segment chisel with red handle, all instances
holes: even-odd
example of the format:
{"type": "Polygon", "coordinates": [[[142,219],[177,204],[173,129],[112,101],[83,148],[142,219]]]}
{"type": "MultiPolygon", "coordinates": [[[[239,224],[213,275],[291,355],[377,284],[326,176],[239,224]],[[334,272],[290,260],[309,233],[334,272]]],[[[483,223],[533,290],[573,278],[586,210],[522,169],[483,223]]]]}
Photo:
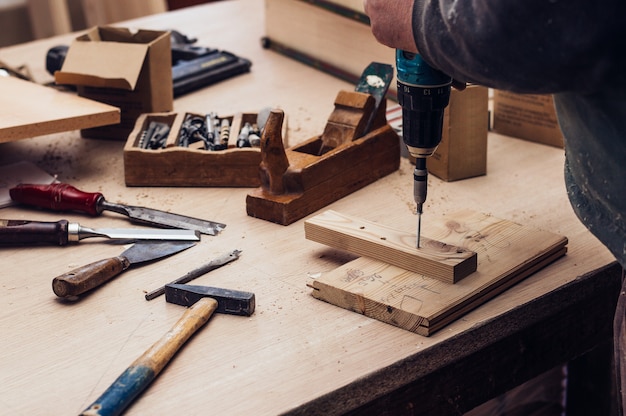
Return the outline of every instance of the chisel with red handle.
{"type": "Polygon", "coordinates": [[[70,210],[84,212],[94,216],[101,214],[104,210],[112,211],[129,217],[132,221],[169,228],[194,230],[204,234],[216,235],[225,228],[225,224],[185,216],[148,208],[118,204],[106,201],[102,193],[90,193],[82,191],[68,184],[62,183],[54,183],[49,185],[27,184],[21,184],[9,190],[12,200],[24,204],[59,211],[66,211],[70,210]]]}

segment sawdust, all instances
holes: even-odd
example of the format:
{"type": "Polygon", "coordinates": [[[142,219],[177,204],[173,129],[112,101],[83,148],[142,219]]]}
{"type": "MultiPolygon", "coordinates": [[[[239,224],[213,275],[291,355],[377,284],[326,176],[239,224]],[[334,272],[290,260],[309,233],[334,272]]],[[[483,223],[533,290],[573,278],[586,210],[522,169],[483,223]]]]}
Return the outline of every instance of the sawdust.
{"type": "Polygon", "coordinates": [[[35,163],[37,165],[42,169],[52,175],[57,175],[63,177],[66,173],[74,171],[74,159],[71,152],[64,146],[62,148],[59,143],[55,141],[55,142],[49,144],[45,147],[45,151],[35,163]]]}

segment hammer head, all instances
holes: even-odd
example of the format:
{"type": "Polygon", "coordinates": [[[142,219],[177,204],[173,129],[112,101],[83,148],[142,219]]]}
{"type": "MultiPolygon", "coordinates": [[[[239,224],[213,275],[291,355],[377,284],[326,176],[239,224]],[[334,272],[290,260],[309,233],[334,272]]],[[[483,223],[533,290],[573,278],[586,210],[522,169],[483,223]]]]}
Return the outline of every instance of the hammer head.
{"type": "Polygon", "coordinates": [[[180,284],[167,284],[165,287],[165,297],[167,302],[185,306],[190,306],[199,300],[204,297],[210,297],[218,301],[218,305],[216,312],[220,313],[249,316],[254,312],[255,306],[255,293],[233,290],[204,286],[180,284]]]}

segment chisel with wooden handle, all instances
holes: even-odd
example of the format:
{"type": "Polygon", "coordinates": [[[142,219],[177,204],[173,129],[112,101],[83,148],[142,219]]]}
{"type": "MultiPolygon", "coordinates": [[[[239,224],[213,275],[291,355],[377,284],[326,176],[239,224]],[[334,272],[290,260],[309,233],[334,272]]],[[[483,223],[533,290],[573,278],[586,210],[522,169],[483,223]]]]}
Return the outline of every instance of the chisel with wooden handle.
{"type": "Polygon", "coordinates": [[[136,243],[119,255],[114,257],[104,259],[76,268],[53,279],[52,284],[53,291],[58,297],[69,298],[81,295],[98,287],[124,272],[133,265],[154,261],[180,252],[194,246],[194,242],[175,241],[177,242],[144,242],[136,243]]]}
{"type": "Polygon", "coordinates": [[[10,198],[18,203],[59,211],[71,210],[84,212],[94,216],[100,215],[104,210],[115,212],[129,217],[132,221],[170,228],[195,230],[208,235],[216,235],[227,226],[217,222],[199,219],[149,208],[112,203],[107,201],[101,192],[91,193],[82,191],[68,184],[62,183],[54,183],[49,185],[27,184],[20,184],[9,190],[10,198]]]}
{"type": "Polygon", "coordinates": [[[155,240],[200,241],[200,235],[197,231],[184,229],[180,230],[146,229],[95,229],[84,227],[76,223],[72,223],[66,220],[61,220],[54,222],[0,219],[0,244],[51,244],[63,246],[86,238],[99,237],[114,239],[141,240],[155,240]]]}

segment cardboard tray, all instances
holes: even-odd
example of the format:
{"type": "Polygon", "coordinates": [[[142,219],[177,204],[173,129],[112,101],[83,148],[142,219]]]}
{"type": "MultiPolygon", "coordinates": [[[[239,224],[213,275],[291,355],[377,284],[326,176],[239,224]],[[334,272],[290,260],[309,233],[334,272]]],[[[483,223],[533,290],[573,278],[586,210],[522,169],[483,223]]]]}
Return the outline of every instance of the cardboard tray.
{"type": "Polygon", "coordinates": [[[119,122],[111,125],[82,129],[80,134],[84,137],[125,141],[132,130],[138,117],[144,113],[173,111],[173,85],[171,65],[171,54],[170,31],[137,30],[108,26],[92,28],[85,33],[74,39],[69,48],[61,69],[54,74],[55,82],[62,85],[76,85],[79,96],[111,105],[121,110],[119,122]]]}
{"type": "Polygon", "coordinates": [[[554,102],[552,95],[530,94],[518,94],[506,91],[494,90],[493,106],[494,110],[493,123],[493,130],[497,133],[543,144],[563,148],[564,144],[563,134],[558,123],[554,102]]]}
{"type": "MultiPolygon", "coordinates": [[[[246,122],[255,123],[257,118],[257,113],[239,113],[232,116],[220,116],[219,119],[228,119],[230,123],[230,135],[228,148],[223,150],[206,150],[202,148],[186,147],[179,146],[178,142],[182,123],[189,114],[204,117],[204,114],[167,112],[142,114],[137,120],[135,127],[129,136],[124,148],[124,160],[125,180],[126,186],[204,186],[227,187],[260,187],[259,166],[261,159],[260,147],[236,148],[237,135],[246,122]],[[152,121],[166,123],[171,127],[166,140],[166,147],[157,149],[148,149],[140,147],[142,135],[152,121]]],[[[286,122],[283,126],[283,138],[286,138],[286,122]]]]}

